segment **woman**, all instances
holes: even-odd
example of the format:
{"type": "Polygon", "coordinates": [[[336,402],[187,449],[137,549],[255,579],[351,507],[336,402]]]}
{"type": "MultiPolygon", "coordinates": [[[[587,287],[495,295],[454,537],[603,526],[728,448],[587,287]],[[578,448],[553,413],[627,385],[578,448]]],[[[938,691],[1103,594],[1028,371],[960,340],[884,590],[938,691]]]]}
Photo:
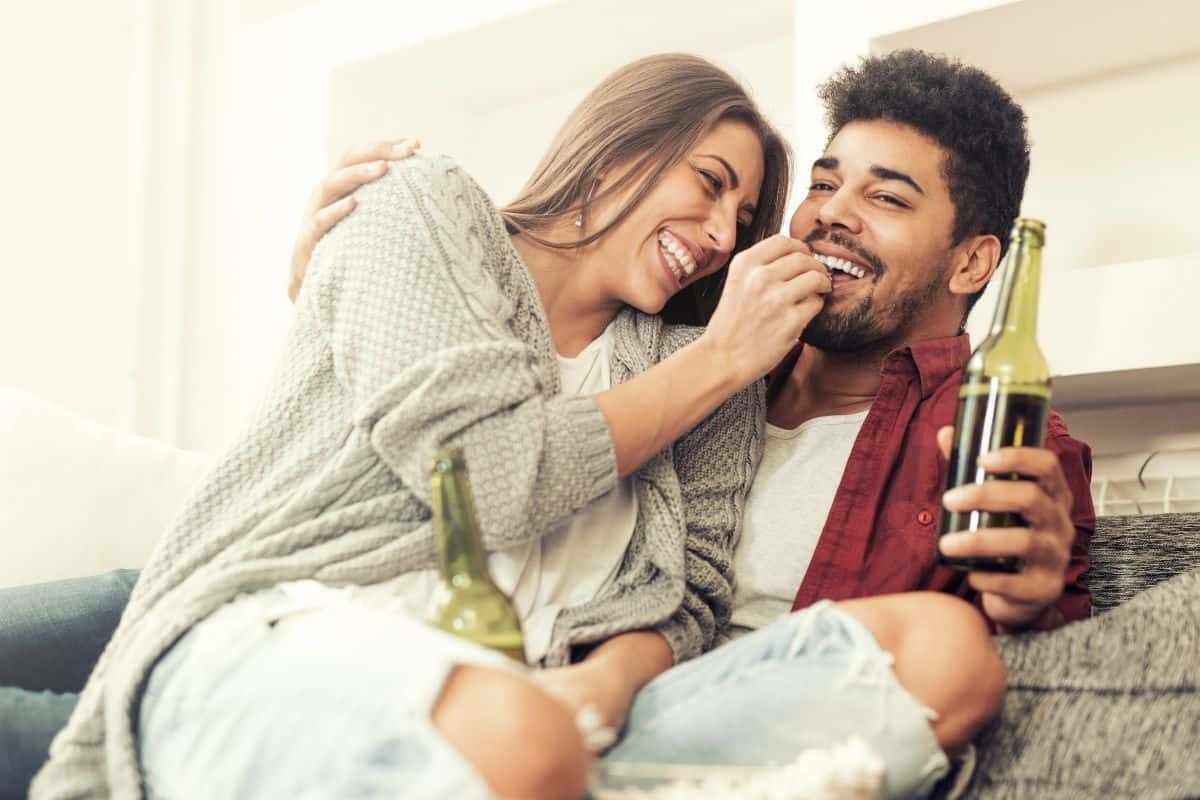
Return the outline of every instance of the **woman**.
{"type": "MultiPolygon", "coordinates": [[[[611,76],[580,105],[521,196],[500,218],[470,179],[445,159],[411,159],[360,193],[358,212],[322,243],[301,295],[284,365],[254,421],[210,475],[173,531],[161,542],[33,795],[53,797],[79,782],[132,797],[141,782],[133,743],[133,705],[141,699],[138,743],[151,796],[192,785],[172,749],[187,739],[189,769],[203,762],[204,742],[220,741],[224,763],[238,760],[237,730],[215,739],[189,740],[171,714],[197,699],[186,690],[191,680],[232,669],[228,684],[205,688],[218,696],[227,689],[253,697],[250,679],[232,666],[214,667],[238,642],[240,667],[284,663],[279,638],[316,628],[331,636],[343,607],[370,608],[371,622],[390,625],[387,642],[421,636],[394,605],[419,594],[433,562],[424,457],[441,443],[465,448],[486,544],[508,558],[509,589],[562,608],[531,627],[532,656],[548,666],[567,664],[572,651],[625,631],[654,628],[677,659],[710,645],[715,619],[727,611],[728,563],[714,563],[718,581],[686,584],[684,539],[711,549],[726,539],[751,466],[735,453],[713,463],[721,483],[703,488],[731,498],[725,518],[685,519],[684,504],[697,488],[684,484],[663,451],[733,396],[725,413],[744,414],[759,379],[788,350],[829,289],[826,271],[781,237],[752,264],[742,262],[727,286],[713,323],[700,338],[665,330],[655,315],[685,286],[695,291],[723,269],[741,239],[743,244],[779,227],[789,175],[780,140],[730,77],[695,57],[665,56],[640,61],[611,76]],[[600,549],[584,596],[544,588],[528,543],[553,535],[600,549]],[[605,361],[613,372],[588,394],[562,395],[560,360],[605,361]],[[336,586],[369,586],[350,602],[336,586]]],[[[408,652],[388,673],[412,667],[404,686],[425,682],[426,692],[404,699],[414,747],[439,748],[439,738],[421,720],[430,709],[441,736],[501,793],[526,795],[518,774],[511,784],[478,729],[455,722],[493,697],[511,698],[505,718],[546,721],[559,706],[529,684],[493,667],[459,667],[449,654],[408,652]]],[[[676,447],[677,459],[708,449],[709,427],[702,427],[676,447]]],[[[266,729],[291,736],[270,702],[259,718],[266,729]]]]}
{"type": "MultiPolygon", "coordinates": [[[[788,163],[781,142],[730,78],[698,58],[669,56],[643,60],[614,74],[580,105],[519,198],[498,216],[477,187],[446,159],[417,159],[395,168],[359,195],[359,209],[322,244],[299,302],[286,363],[255,422],[213,473],[153,558],[33,796],[50,798],[89,789],[136,796],[143,779],[149,795],[339,796],[404,791],[407,796],[577,796],[587,759],[569,712],[522,676],[409,620],[427,593],[431,557],[424,455],[436,443],[465,448],[493,568],[522,611],[533,661],[557,668],[580,656],[622,677],[616,714],[623,714],[637,688],[670,665],[707,649],[730,611],[729,553],[753,464],[748,463],[764,374],[789,350],[829,289],[827,274],[798,244],[776,237],[738,256],[722,293],[716,286],[732,253],[779,227],[788,163]],[[665,328],[655,316],[671,303],[686,311],[719,295],[720,302],[704,334],[665,328]]],[[[543,673],[557,692],[570,693],[579,672],[569,668],[543,673]]]]}

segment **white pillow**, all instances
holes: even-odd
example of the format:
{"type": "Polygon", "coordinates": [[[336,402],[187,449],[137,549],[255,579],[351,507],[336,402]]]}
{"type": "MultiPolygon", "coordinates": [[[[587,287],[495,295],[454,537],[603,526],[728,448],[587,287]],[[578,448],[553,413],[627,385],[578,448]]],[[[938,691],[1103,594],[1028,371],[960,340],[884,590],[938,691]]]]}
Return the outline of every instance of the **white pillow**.
{"type": "Polygon", "coordinates": [[[206,455],[177,449],[146,437],[132,436],[86,420],[31,395],[0,388],[0,587],[94,574],[118,568],[142,567],[155,541],[161,535],[211,461],[206,455]]]}

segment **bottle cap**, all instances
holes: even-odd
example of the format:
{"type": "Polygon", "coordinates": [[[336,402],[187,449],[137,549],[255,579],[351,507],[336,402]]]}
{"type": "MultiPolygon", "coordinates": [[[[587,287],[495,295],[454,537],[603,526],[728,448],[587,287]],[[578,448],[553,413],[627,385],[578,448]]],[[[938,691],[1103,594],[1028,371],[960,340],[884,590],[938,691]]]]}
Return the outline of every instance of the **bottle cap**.
{"type": "Polygon", "coordinates": [[[1031,218],[1018,218],[1015,222],[1011,236],[1012,240],[1029,236],[1035,236],[1040,244],[1044,244],[1045,240],[1045,232],[1046,226],[1043,221],[1031,218]]]}
{"type": "Polygon", "coordinates": [[[442,447],[430,449],[428,457],[428,467],[431,474],[440,474],[452,471],[465,469],[465,460],[462,448],[458,447],[442,447]]]}

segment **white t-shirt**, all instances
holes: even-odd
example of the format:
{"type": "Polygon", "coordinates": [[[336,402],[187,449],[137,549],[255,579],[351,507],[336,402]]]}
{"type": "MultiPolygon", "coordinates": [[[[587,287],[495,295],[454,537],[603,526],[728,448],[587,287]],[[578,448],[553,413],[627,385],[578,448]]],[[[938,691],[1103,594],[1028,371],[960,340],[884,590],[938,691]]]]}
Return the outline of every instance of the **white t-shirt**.
{"type": "MultiPolygon", "coordinates": [[[[523,623],[527,663],[535,663],[547,653],[554,624],[560,609],[591,601],[615,578],[635,527],[638,508],[631,477],[624,479],[556,530],[518,546],[489,554],[488,565],[496,584],[511,597],[523,623]]],[[[279,586],[293,604],[286,613],[342,605],[348,595],[371,607],[421,618],[438,579],[436,569],[409,573],[387,582],[364,587],[331,588],[312,580],[285,583],[279,586]]],[[[612,388],[611,367],[614,342],[611,326],[574,358],[559,357],[562,388],[564,394],[594,394],[612,388]]]]}
{"type": "MultiPolygon", "coordinates": [[[[518,547],[493,553],[489,559],[489,567],[498,586],[511,596],[522,619],[526,644],[527,660],[531,663],[543,657],[548,650],[554,623],[560,609],[591,601],[615,578],[633,533],[638,509],[632,479],[624,478],[609,492],[595,500],[556,531],[518,547]]],[[[558,357],[563,393],[577,395],[594,394],[611,388],[611,364],[613,353],[612,326],[574,358],[558,357]]]]}
{"type": "Polygon", "coordinates": [[[735,589],[730,631],[734,636],[768,625],[789,613],[797,590],[809,566],[855,440],[868,412],[814,418],[791,430],[768,425],[764,456],[747,498],[741,535],[734,552],[735,589]]]}

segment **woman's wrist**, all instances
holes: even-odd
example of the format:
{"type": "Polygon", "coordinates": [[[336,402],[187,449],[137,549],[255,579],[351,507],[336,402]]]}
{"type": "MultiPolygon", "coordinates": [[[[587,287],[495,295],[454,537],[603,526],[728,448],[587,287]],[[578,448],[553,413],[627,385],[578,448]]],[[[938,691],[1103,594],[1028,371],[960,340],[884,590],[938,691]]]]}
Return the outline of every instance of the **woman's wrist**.
{"type": "Polygon", "coordinates": [[[695,359],[706,379],[712,381],[712,390],[726,399],[735,394],[753,381],[755,377],[743,375],[744,371],[729,351],[721,343],[716,335],[708,331],[678,352],[695,359]]]}

